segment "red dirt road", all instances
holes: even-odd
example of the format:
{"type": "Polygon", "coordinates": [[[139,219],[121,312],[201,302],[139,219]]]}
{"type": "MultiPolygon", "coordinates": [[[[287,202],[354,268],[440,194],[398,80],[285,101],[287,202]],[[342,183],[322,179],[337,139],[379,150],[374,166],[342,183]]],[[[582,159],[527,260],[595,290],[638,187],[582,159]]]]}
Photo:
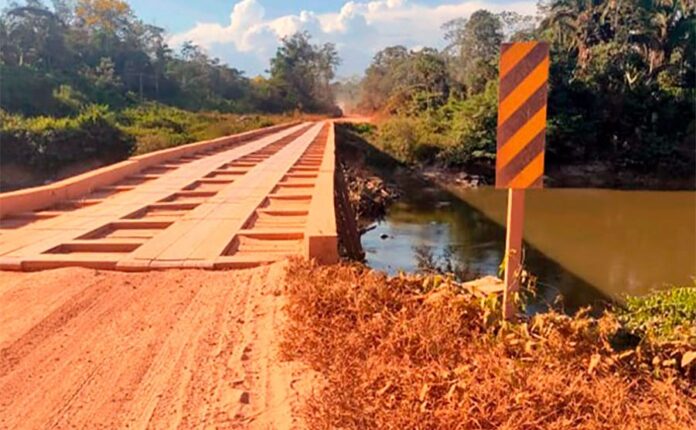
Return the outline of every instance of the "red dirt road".
{"type": "Polygon", "coordinates": [[[295,416],[302,394],[310,388],[308,373],[295,363],[283,363],[276,357],[283,320],[283,289],[285,262],[244,271],[216,272],[187,270],[141,273],[100,272],[94,270],[70,268],[34,273],[0,272],[0,429],[71,428],[253,428],[272,429],[295,428],[301,426],[295,416]]]}

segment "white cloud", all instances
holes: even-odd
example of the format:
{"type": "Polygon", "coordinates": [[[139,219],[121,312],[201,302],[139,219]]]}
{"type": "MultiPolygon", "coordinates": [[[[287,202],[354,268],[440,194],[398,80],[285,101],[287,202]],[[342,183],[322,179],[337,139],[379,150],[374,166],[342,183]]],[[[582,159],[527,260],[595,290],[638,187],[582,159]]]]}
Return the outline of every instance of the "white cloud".
{"type": "Polygon", "coordinates": [[[491,1],[462,1],[434,6],[426,6],[413,1],[399,0],[348,1],[336,12],[319,14],[309,11],[268,19],[260,0],[241,0],[233,6],[228,23],[198,23],[187,31],[169,37],[170,45],[177,46],[190,40],[218,56],[231,65],[245,70],[251,75],[260,73],[277,47],[281,39],[298,31],[308,31],[313,37],[315,42],[334,42],[343,60],[339,73],[346,75],[362,72],[376,52],[387,46],[399,44],[412,48],[427,46],[438,47],[442,45],[441,25],[451,19],[468,16],[477,9],[487,9],[494,12],[507,10],[529,15],[536,12],[536,0],[513,1],[504,5],[491,1]]]}

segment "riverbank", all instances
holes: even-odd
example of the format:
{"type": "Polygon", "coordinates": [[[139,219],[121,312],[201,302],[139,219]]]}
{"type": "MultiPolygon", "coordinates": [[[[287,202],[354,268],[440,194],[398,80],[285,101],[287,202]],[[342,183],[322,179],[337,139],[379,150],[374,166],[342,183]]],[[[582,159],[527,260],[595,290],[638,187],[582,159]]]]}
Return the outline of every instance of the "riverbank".
{"type": "Polygon", "coordinates": [[[363,138],[359,131],[363,126],[350,123],[336,123],[337,155],[348,191],[349,200],[357,221],[359,229],[363,232],[373,223],[381,219],[385,216],[387,208],[399,198],[402,192],[394,180],[388,179],[391,175],[386,173],[399,168],[399,164],[389,156],[381,153],[376,148],[363,138]]]}
{"type": "MultiPolygon", "coordinates": [[[[394,164],[407,168],[426,179],[450,187],[469,188],[495,184],[495,153],[482,153],[477,157],[466,157],[456,156],[451,152],[456,150],[437,142],[436,134],[431,136],[432,142],[427,141],[426,137],[419,135],[419,128],[392,121],[387,117],[368,123],[356,123],[340,125],[344,133],[352,135],[352,139],[362,141],[375,150],[367,152],[368,156],[378,156],[377,165],[387,158],[394,164]]],[[[545,188],[586,188],[632,190],[696,190],[696,171],[695,166],[681,163],[679,169],[672,170],[656,167],[654,171],[638,169],[629,165],[621,165],[621,161],[601,160],[581,162],[554,160],[549,154],[546,165],[545,188]]]]}
{"type": "MultiPolygon", "coordinates": [[[[669,287],[689,283],[696,271],[695,256],[696,227],[693,222],[696,201],[692,191],[638,191],[595,189],[548,189],[528,191],[525,233],[525,266],[538,280],[538,293],[530,313],[552,308],[571,313],[590,305],[598,316],[609,303],[623,301],[627,295],[638,296],[669,287]],[[568,227],[582,225],[581,229],[568,227]]],[[[360,152],[382,181],[395,187],[401,198],[390,202],[385,216],[361,237],[367,263],[370,267],[393,274],[420,271],[423,263],[433,262],[445,270],[453,268],[467,279],[487,275],[498,275],[505,245],[506,192],[484,184],[476,176],[460,174],[460,180],[446,182],[402,164],[372,145],[363,134],[353,128],[343,130],[360,143],[360,152]]]]}
{"type": "MultiPolygon", "coordinates": [[[[544,187],[549,188],[583,188],[622,190],[646,190],[679,191],[684,190],[691,191],[696,190],[696,180],[692,177],[683,177],[664,175],[660,176],[644,175],[628,170],[618,171],[610,163],[595,162],[587,164],[567,165],[549,168],[544,178],[544,187]]],[[[490,169],[473,169],[478,173],[472,173],[462,168],[454,168],[437,165],[414,166],[414,170],[425,178],[448,188],[466,189],[495,184],[494,170],[490,169]]]]}
{"type": "Polygon", "coordinates": [[[500,298],[493,296],[483,299],[468,288],[442,276],[386,276],[359,265],[320,267],[296,261],[288,278],[288,324],[282,349],[286,358],[303,361],[322,375],[326,383],[311,395],[303,410],[310,429],[418,428],[611,429],[692,429],[696,424],[696,330],[694,326],[696,290],[684,290],[690,297],[681,302],[675,314],[682,316],[677,325],[692,336],[664,342],[641,332],[628,322],[659,307],[637,309],[628,317],[611,312],[596,320],[583,312],[571,317],[551,312],[523,318],[516,324],[504,324],[500,318],[500,298]]]}

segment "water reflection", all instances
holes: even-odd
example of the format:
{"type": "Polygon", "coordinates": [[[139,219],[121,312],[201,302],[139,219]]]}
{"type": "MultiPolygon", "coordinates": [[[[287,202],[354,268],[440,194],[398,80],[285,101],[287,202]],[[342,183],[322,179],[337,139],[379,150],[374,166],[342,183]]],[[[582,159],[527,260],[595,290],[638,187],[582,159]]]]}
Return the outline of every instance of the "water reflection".
{"type": "MultiPolygon", "coordinates": [[[[638,295],[673,284],[688,285],[696,271],[696,192],[625,192],[605,190],[553,190],[528,191],[525,230],[527,267],[540,279],[539,297],[534,310],[554,301],[561,293],[567,310],[571,311],[588,304],[594,305],[629,294],[638,295]]],[[[409,178],[399,178],[402,188],[419,192],[407,192],[402,200],[391,208],[386,220],[362,238],[369,265],[393,273],[399,270],[412,271],[417,268],[414,247],[429,246],[441,256],[448,247],[452,247],[459,262],[468,265],[471,270],[482,275],[497,274],[504,248],[505,234],[503,226],[505,217],[506,193],[489,188],[461,191],[454,194],[409,178]]]]}

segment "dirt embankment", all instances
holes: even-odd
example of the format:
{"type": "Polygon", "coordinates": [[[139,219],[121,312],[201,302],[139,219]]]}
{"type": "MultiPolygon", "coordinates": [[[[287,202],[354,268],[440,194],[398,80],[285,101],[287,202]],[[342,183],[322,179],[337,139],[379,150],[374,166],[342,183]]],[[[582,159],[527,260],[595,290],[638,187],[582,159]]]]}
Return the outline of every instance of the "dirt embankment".
{"type": "Polygon", "coordinates": [[[303,427],[296,417],[296,410],[312,379],[297,363],[280,362],[277,355],[279,335],[284,319],[281,309],[285,300],[281,294],[285,276],[285,263],[257,269],[231,272],[173,271],[139,274],[95,271],[83,269],[64,269],[34,273],[0,273],[0,428],[233,428],[286,429],[303,427]]]}
{"type": "Polygon", "coordinates": [[[350,203],[357,219],[359,228],[363,230],[375,221],[383,218],[389,205],[398,199],[401,192],[395,182],[388,180],[387,171],[396,167],[390,158],[375,153],[376,149],[350,129],[338,124],[336,129],[337,137],[337,151],[348,192],[350,203]]]}

